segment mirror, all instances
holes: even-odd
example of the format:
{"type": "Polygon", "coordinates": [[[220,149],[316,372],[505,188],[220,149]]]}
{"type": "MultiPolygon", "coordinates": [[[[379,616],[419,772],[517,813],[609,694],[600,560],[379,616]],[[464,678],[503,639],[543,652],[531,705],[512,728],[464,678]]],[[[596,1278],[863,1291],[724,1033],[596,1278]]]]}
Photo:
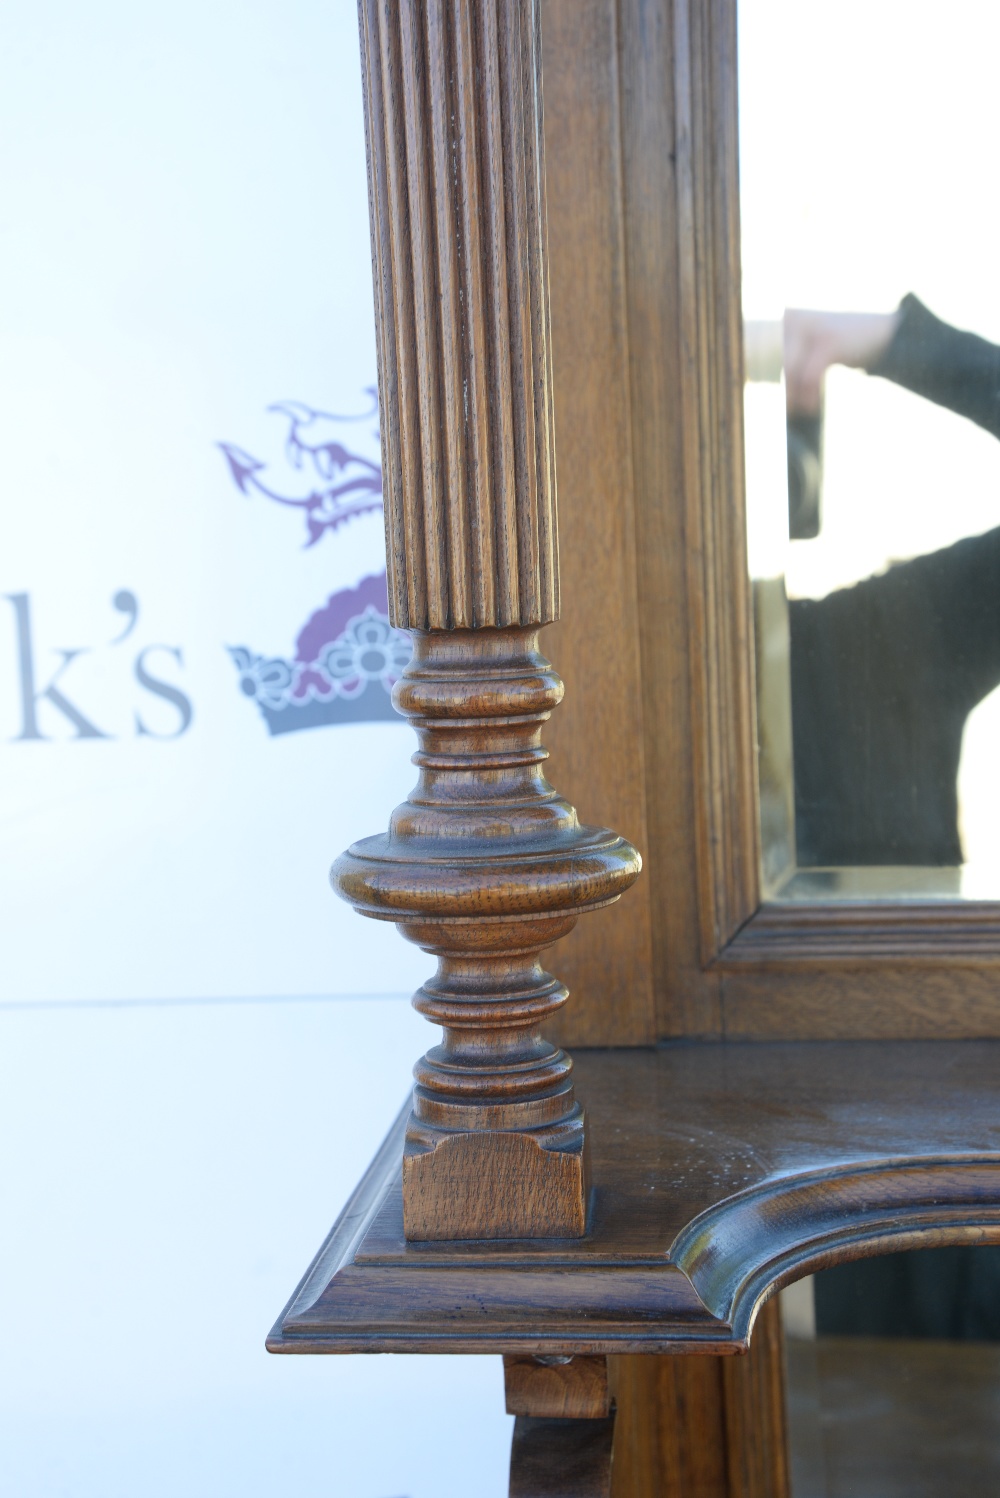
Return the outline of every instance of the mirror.
{"type": "Polygon", "coordinates": [[[841,1265],[795,1283],[782,1293],[792,1498],[947,1498],[1000,1491],[1000,1248],[960,1246],[895,1254],[841,1265]]]}
{"type": "Polygon", "coordinates": [[[960,0],[942,17],[898,0],[847,0],[835,9],[794,0],[740,0],[739,82],[748,550],[754,597],[764,889],[768,900],[1000,898],[1000,443],[1000,279],[996,269],[1000,200],[994,189],[995,61],[1000,45],[1000,8],[991,0],[960,0]]]}

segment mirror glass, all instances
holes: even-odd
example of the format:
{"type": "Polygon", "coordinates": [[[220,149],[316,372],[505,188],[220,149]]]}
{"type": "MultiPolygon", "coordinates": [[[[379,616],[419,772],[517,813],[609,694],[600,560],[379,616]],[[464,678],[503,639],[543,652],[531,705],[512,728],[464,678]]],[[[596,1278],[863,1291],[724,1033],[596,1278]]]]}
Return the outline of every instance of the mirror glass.
{"type": "Polygon", "coordinates": [[[1000,898],[1000,273],[1000,194],[996,189],[996,60],[1000,52],[1000,7],[995,0],[956,0],[946,11],[910,0],[846,0],[834,7],[796,0],[739,0],[739,82],[748,550],[754,597],[764,887],[768,900],[1000,898]]]}
{"type": "Polygon", "coordinates": [[[781,1295],[785,1340],[787,1408],[792,1498],[951,1498],[1000,1492],[1000,1248],[957,1246],[868,1259],[830,1269],[790,1286],[781,1295]]]}

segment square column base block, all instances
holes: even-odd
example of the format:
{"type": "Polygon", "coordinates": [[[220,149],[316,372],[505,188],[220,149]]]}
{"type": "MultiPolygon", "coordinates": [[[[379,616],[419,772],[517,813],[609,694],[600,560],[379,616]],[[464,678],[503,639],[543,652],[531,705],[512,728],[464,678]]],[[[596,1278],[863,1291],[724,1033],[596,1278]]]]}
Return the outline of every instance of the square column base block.
{"type": "Polygon", "coordinates": [[[418,1242],[443,1240],[579,1238],[586,1233],[590,1170],[585,1128],[577,1128],[567,1146],[554,1149],[533,1133],[509,1131],[442,1133],[429,1149],[424,1131],[419,1144],[408,1137],[403,1156],[403,1220],[406,1240],[418,1242]]]}
{"type": "MultiPolygon", "coordinates": [[[[276,1353],[443,1352],[559,1357],[671,1352],[734,1353],[747,1347],[758,1308],[774,1289],[820,1266],[863,1255],[950,1243],[1000,1243],[1000,1041],[825,1042],[670,1044],[655,1050],[580,1051],[574,1061],[575,1092],[586,1111],[593,1175],[589,1220],[583,1237],[415,1241],[404,1234],[402,1169],[411,1103],[407,1104],[273,1330],[267,1345],[276,1353]]],[[[208,1335],[226,1334],[214,1321],[208,1335]]],[[[433,1186],[446,1193],[447,1175],[433,1186]]]]}

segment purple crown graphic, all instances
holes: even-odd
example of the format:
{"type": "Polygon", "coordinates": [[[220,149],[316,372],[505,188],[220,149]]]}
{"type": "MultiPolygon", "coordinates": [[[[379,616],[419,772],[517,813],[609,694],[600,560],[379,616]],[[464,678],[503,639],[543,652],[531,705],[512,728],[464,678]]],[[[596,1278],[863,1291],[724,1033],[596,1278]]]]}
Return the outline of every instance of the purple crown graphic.
{"type": "MultiPolygon", "coordinates": [[[[294,659],[260,654],[245,646],[229,647],[243,694],[255,701],[271,736],[329,724],[397,720],[389,693],[412,654],[410,637],[389,623],[385,570],[331,595],[324,606],[312,614],[297,636],[294,659]]],[[[359,418],[338,417],[292,401],[268,408],[283,414],[289,422],[285,445],[286,462],[305,482],[293,486],[307,493],[281,493],[262,478],[268,466],[230,444],[219,444],[227,459],[233,480],[244,495],[255,495],[303,512],[307,535],[306,546],[314,546],[326,532],[333,533],[354,517],[382,509],[381,467],[349,450],[339,437],[339,423],[373,417],[375,408],[359,418]]]]}

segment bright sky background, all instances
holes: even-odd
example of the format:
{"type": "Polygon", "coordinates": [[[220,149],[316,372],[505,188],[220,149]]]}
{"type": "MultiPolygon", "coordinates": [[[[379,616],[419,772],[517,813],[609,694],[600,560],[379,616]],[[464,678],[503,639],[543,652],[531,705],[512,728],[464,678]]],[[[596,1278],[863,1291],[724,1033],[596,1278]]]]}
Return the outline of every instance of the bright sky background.
{"type": "MultiPolygon", "coordinates": [[[[1000,194],[996,191],[997,59],[1000,54],[1000,5],[994,0],[955,0],[945,9],[926,0],[841,0],[835,7],[810,0],[740,0],[740,128],[744,315],[777,320],[788,306],[865,311],[889,311],[911,290],[942,318],[1000,343],[1000,194]]],[[[777,541],[785,517],[783,391],[771,385],[747,389],[747,455],[752,567],[760,576],[784,571],[791,596],[819,596],[883,569],[893,560],[918,555],[1000,524],[1000,443],[973,425],[884,381],[836,368],[826,382],[823,534],[813,542],[777,541]]],[[[965,845],[970,864],[992,857],[1000,841],[1000,803],[993,788],[1000,729],[1000,700],[995,693],[968,720],[962,770],[965,845]]]]}

